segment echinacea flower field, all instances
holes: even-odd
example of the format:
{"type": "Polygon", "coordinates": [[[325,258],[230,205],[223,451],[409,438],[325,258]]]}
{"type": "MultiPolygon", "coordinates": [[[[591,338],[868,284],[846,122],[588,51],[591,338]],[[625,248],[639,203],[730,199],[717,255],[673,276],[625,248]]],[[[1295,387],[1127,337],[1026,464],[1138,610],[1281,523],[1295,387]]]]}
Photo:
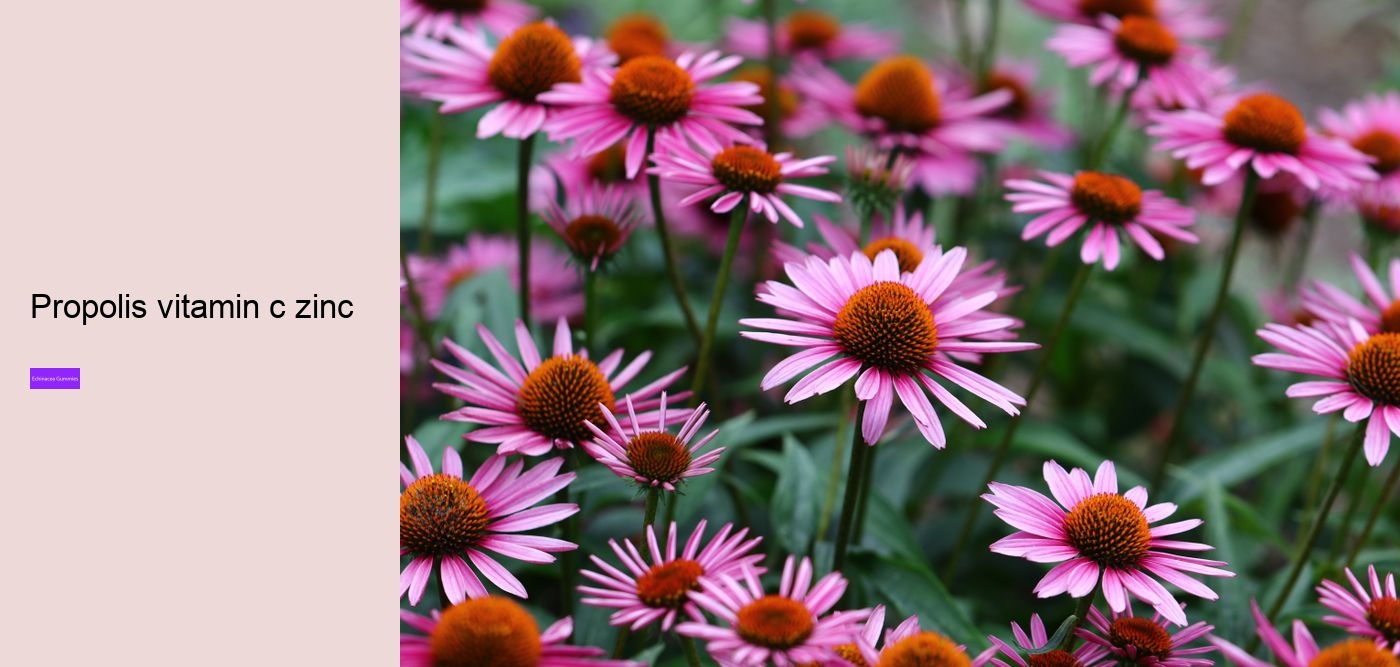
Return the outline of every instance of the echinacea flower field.
{"type": "Polygon", "coordinates": [[[750,666],[809,667],[1400,667],[1400,447],[1400,137],[1400,7],[1390,2],[1277,0],[690,0],[673,3],[401,0],[401,664],[415,667],[750,666]],[[1326,50],[1280,33],[1290,14],[1331,27],[1326,50]]]}

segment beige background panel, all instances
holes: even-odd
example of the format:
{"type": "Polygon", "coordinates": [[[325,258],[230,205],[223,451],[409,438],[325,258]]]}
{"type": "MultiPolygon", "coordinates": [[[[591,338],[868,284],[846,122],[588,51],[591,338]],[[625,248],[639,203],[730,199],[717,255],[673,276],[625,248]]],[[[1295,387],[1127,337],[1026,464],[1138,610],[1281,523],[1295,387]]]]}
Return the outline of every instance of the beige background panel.
{"type": "Polygon", "coordinates": [[[389,3],[255,2],[206,5],[160,1],[109,3],[84,1],[9,4],[0,25],[0,230],[0,537],[0,665],[389,665],[396,658],[394,516],[392,463],[397,442],[397,117],[395,48],[389,3]],[[146,319],[89,321],[29,319],[33,291],[59,298],[111,299],[124,292],[147,301],[146,319]],[[258,320],[162,320],[154,301],[180,292],[199,298],[254,297],[264,308],[258,320]],[[270,319],[266,303],[312,296],[354,300],[355,314],[348,320],[270,319]],[[82,390],[30,391],[26,377],[33,366],[81,367],[82,390]]]}

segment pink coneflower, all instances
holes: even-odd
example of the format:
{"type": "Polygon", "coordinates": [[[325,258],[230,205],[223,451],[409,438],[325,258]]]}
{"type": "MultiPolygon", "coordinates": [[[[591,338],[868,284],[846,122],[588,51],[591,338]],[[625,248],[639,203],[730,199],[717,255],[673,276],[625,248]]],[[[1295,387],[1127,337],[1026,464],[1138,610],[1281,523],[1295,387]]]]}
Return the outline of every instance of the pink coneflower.
{"type": "Polygon", "coordinates": [[[1138,667],[1207,667],[1214,663],[1210,659],[1195,657],[1216,650],[1211,645],[1188,646],[1208,634],[1215,628],[1203,622],[1196,622],[1173,633],[1162,624],[1163,616],[1155,613],[1152,618],[1133,616],[1130,604],[1128,609],[1121,613],[1113,612],[1111,620],[1095,607],[1091,607],[1086,618],[1087,627],[1081,627],[1076,634],[1090,645],[1097,646],[1111,653],[1119,665],[1134,665],[1138,667]]]}
{"type": "Polygon", "coordinates": [[[654,128],[658,138],[677,143],[687,139],[708,150],[719,151],[723,142],[748,142],[748,135],[730,124],[760,125],[763,118],[743,108],[761,101],[756,85],[746,82],[710,83],[713,79],[737,66],[742,60],[737,56],[722,57],[718,51],[701,54],[687,53],[673,60],[660,56],[640,56],[627,61],[617,68],[600,68],[585,70],[581,83],[564,83],[539,98],[542,102],[563,107],[546,124],[551,140],[575,140],[575,149],[578,155],[591,155],[626,139],[625,174],[630,178],[639,173],[646,156],[649,128],[654,128]]]}
{"type": "Polygon", "coordinates": [[[1120,20],[1110,16],[1102,18],[1097,26],[1067,24],[1060,26],[1046,44],[1047,48],[1063,56],[1070,68],[1093,66],[1088,80],[1095,86],[1110,84],[1115,91],[1125,91],[1135,86],[1147,88],[1154,97],[1165,105],[1196,108],[1206,104],[1206,91],[1200,87],[1210,71],[1203,48],[1180,41],[1167,25],[1153,18],[1131,14],[1120,20]]]}
{"type": "Polygon", "coordinates": [[[1008,60],[999,63],[987,73],[986,80],[979,85],[978,91],[983,94],[1003,90],[1011,93],[1011,99],[1007,104],[991,114],[992,118],[1003,121],[1012,132],[1033,145],[1048,148],[1060,148],[1066,146],[1073,138],[1072,133],[1054,118],[1054,97],[1047,92],[1037,90],[1034,83],[1039,75],[1035,61],[1008,60]]]}
{"type": "Polygon", "coordinates": [[[1227,24],[1212,15],[1210,3],[1199,0],[1023,0],[1027,7],[1032,10],[1054,20],[1091,25],[1097,25],[1106,17],[1122,19],[1131,16],[1154,18],[1165,23],[1176,33],[1189,38],[1213,38],[1223,35],[1227,24]]]}
{"type": "Polygon", "coordinates": [[[838,572],[829,573],[813,584],[813,571],[810,559],[789,556],[785,562],[778,594],[766,594],[755,570],[744,568],[742,582],[728,575],[717,576],[704,590],[691,593],[691,599],[703,609],[717,616],[726,626],[722,627],[700,622],[683,622],[675,628],[680,634],[704,640],[709,653],[724,667],[753,667],[770,664],[785,667],[824,659],[834,646],[851,642],[868,610],[828,612],[836,605],[847,587],[847,580],[838,572]]]}
{"type": "Polygon", "coordinates": [[[1316,280],[1302,290],[1301,298],[1303,307],[1321,319],[1345,326],[1349,320],[1355,320],[1369,333],[1400,333],[1400,259],[1389,260],[1387,283],[1383,283],[1366,261],[1356,254],[1351,252],[1349,259],[1353,271],[1369,303],[1364,303],[1330,283],[1316,280]]]}
{"type": "Polygon", "coordinates": [[[804,349],[774,366],[761,381],[765,391],[817,367],[794,385],[784,398],[790,404],[835,389],[854,377],[856,397],[865,402],[862,434],[866,443],[875,444],[883,434],[896,394],[912,415],[922,435],[937,448],[944,448],[946,440],[940,420],[925,392],[930,393],[956,415],[979,429],[986,424],[934,378],[954,383],[1014,416],[1025,400],[1004,387],[952,362],[947,355],[959,352],[1010,352],[1038,348],[1034,343],[964,340],[1011,327],[1016,321],[1002,317],[970,317],[998,298],[996,292],[945,295],[964,264],[966,251],[961,247],[925,258],[913,272],[901,273],[897,254],[892,249],[879,252],[873,262],[861,252],[825,261],[815,257],[785,267],[795,286],[769,281],[758,298],[787,318],[744,319],[739,324],[768,331],[742,331],[741,337],[804,349]]]}
{"type": "Polygon", "coordinates": [[[1352,590],[1329,580],[1324,580],[1316,589],[1320,596],[1320,603],[1337,614],[1323,617],[1324,621],[1341,628],[1352,635],[1373,638],[1377,645],[1400,656],[1400,597],[1397,593],[1395,574],[1391,573],[1385,576],[1384,585],[1373,564],[1368,569],[1369,590],[1348,568],[1344,570],[1352,590]]]}
{"type": "Polygon", "coordinates": [[[1400,235],[1400,187],[1392,188],[1377,187],[1373,184],[1367,184],[1360,187],[1354,196],[1354,201],[1361,219],[1368,229],[1390,236],[1400,235]]]}
{"type": "MultiPolygon", "coordinates": [[[[1307,188],[1294,176],[1284,173],[1257,184],[1247,220],[1251,230],[1272,241],[1280,241],[1296,228],[1314,195],[1313,191],[1307,188]]],[[[1194,207],[1224,217],[1232,216],[1239,210],[1244,192],[1244,178],[1238,175],[1214,187],[1204,188],[1194,207]]]]}
{"type": "Polygon", "coordinates": [[[1381,464],[1389,447],[1392,432],[1400,433],[1400,369],[1394,361],[1400,357],[1400,333],[1385,332],[1368,333],[1360,322],[1350,319],[1345,325],[1325,321],[1319,326],[1289,327],[1272,323],[1257,332],[1259,336],[1283,352],[1254,355],[1253,362],[1263,367],[1328,378],[1324,381],[1306,381],[1293,384],[1285,393],[1292,398],[1319,398],[1312,408],[1321,415],[1343,410],[1342,417],[1352,424],[1366,420],[1364,449],[1368,463],[1374,467],[1381,464]]]}
{"type": "Polygon", "coordinates": [[[1091,642],[1081,644],[1071,652],[1056,648],[1048,650],[1050,637],[1039,614],[1033,614],[1030,623],[1030,633],[1026,632],[1018,623],[1012,622],[1012,631],[1017,647],[995,636],[987,636],[989,640],[996,649],[1010,661],[997,657],[991,657],[990,662],[997,667],[1072,667],[1109,667],[1113,662],[1105,659],[1109,652],[1107,648],[1091,642]]]}
{"type": "Polygon", "coordinates": [[[990,484],[991,493],[981,496],[996,507],[995,514],[1019,531],[990,545],[992,552],[1044,563],[1058,563],[1036,586],[1035,591],[1040,598],[1066,593],[1078,599],[1092,593],[1101,580],[1104,597],[1112,612],[1124,612],[1128,607],[1129,594],[1152,605],[1163,617],[1180,626],[1188,622],[1178,602],[1153,576],[1206,600],[1218,599],[1212,590],[1184,573],[1231,577],[1235,575],[1218,567],[1226,563],[1166,553],[1163,549],[1194,552],[1213,548],[1205,544],[1164,539],[1201,525],[1199,518],[1152,526],[1175,512],[1176,506],[1170,502],[1147,506],[1147,490],[1138,486],[1121,495],[1113,462],[1103,461],[1091,482],[1086,470],[1077,468],[1068,473],[1055,461],[1047,461],[1042,468],[1054,501],[1033,489],[994,482],[990,484]]]}
{"type": "Polygon", "coordinates": [[[1120,233],[1124,234],[1152,258],[1160,261],[1165,255],[1164,249],[1153,233],[1188,243],[1198,243],[1198,237],[1186,229],[1195,222],[1194,212],[1155,190],[1144,191],[1134,182],[1121,176],[1093,171],[1082,171],[1072,175],[1049,172],[1039,172],[1044,182],[1021,179],[1007,180],[1004,185],[1011,192],[1004,197],[1013,204],[1013,212],[1038,214],[1023,229],[1021,237],[1026,240],[1048,233],[1046,244],[1051,247],[1058,245],[1087,225],[1089,229],[1080,252],[1081,260],[1088,265],[1102,258],[1106,270],[1114,270],[1120,262],[1120,233]]]}
{"type": "Polygon", "coordinates": [[[585,422],[596,438],[582,443],[586,452],[621,477],[633,480],[646,487],[657,487],[673,492],[684,479],[712,472],[713,468],[707,467],[719,458],[725,448],[715,448],[703,454],[698,453],[718,434],[717,428],[691,444],[691,440],[697,435],[709,413],[704,403],[691,410],[677,412],[688,413],[677,435],[667,432],[667,397],[663,391],[654,430],[645,430],[641,420],[636,415],[631,396],[626,396],[627,409],[624,416],[631,424],[631,429],[624,429],[610,410],[602,412],[612,432],[605,431],[591,422],[585,422]]]}
{"type": "Polygon", "coordinates": [[[747,538],[747,527],[731,534],[732,525],[726,524],[700,549],[707,522],[701,520],[678,555],[677,523],[671,522],[663,555],[654,528],[648,524],[646,532],[650,561],[629,541],[609,540],[609,545],[626,570],[615,567],[595,555],[589,556],[601,572],[582,570],[581,574],[602,587],[580,586],[579,590],[587,596],[582,599],[582,603],[616,610],[610,617],[610,624],[637,630],[660,621],[662,631],[669,631],[682,613],[690,620],[703,624],[705,618],[693,596],[721,576],[741,577],[745,568],[762,572],[763,555],[752,553],[761,541],[761,537],[747,538]]]}
{"type": "MultiPolygon", "coordinates": [[[[516,290],[521,289],[518,266],[518,241],[512,236],[471,234],[463,244],[450,246],[443,257],[409,256],[409,270],[413,276],[415,288],[422,300],[425,316],[432,320],[440,317],[453,290],[464,282],[491,271],[504,270],[516,290]]],[[[531,316],[544,320],[575,317],[582,314],[584,304],[579,275],[569,267],[569,257],[547,242],[541,240],[531,244],[531,266],[535,268],[530,274],[531,316]]]]}
{"type": "MultiPolygon", "coordinates": [[[[822,104],[802,93],[791,83],[790,79],[780,76],[776,81],[765,65],[748,65],[734,72],[732,80],[749,82],[758,86],[761,101],[744,108],[762,117],[768,113],[768,100],[771,95],[777,95],[777,119],[782,136],[791,139],[808,137],[825,129],[831,123],[830,115],[822,104]]],[[[754,127],[749,130],[755,136],[761,136],[762,128],[754,127]]]]}
{"type": "Polygon", "coordinates": [[[1325,133],[1346,141],[1353,147],[1373,159],[1371,166],[1381,178],[1380,184],[1387,187],[1400,188],[1400,93],[1392,90],[1384,94],[1373,94],[1347,104],[1339,112],[1324,108],[1319,113],[1319,124],[1325,133]]]}
{"type": "Polygon", "coordinates": [[[427,617],[405,610],[400,610],[401,622],[424,634],[400,634],[400,667],[450,667],[484,665],[506,665],[517,667],[644,667],[644,662],[604,659],[605,651],[594,647],[571,646],[564,643],[573,633],[572,619],[566,617],[552,624],[542,634],[534,617],[522,606],[507,598],[491,596],[469,600],[452,606],[444,611],[434,610],[427,617]]]}
{"type": "Polygon", "coordinates": [[[556,523],[580,511],[577,505],[562,503],[531,507],[568,485],[575,477],[574,473],[557,474],[563,462],[562,458],[547,459],[522,474],[523,462],[519,461],[507,465],[505,456],[491,456],[469,480],[464,480],[461,458],[451,446],[444,449],[441,473],[435,474],[424,450],[411,435],[405,439],[414,470],[400,464],[401,481],[404,486],[400,499],[401,555],[411,559],[401,572],[400,595],[407,593],[411,604],[419,603],[435,565],[439,565],[439,573],[448,599],[453,603],[488,595],[486,589],[468,564],[468,560],[492,583],[515,596],[528,597],[521,582],[486,552],[493,552],[530,563],[552,563],[556,559],[550,553],[577,549],[574,543],[542,536],[513,534],[556,523]]]}
{"type": "Polygon", "coordinates": [[[641,220],[641,214],[635,207],[631,197],[611,188],[585,188],[562,207],[552,201],[545,207],[541,215],[547,224],[556,231],[570,249],[576,260],[590,271],[597,271],[601,263],[609,259],[620,250],[641,220]]]}
{"type": "Polygon", "coordinates": [[[524,25],[508,35],[492,48],[481,33],[452,28],[446,30],[447,44],[428,37],[407,37],[403,40],[405,64],[421,71],[426,77],[407,83],[401,81],[401,87],[411,85],[411,91],[427,99],[441,101],[440,113],[458,113],[491,105],[496,105],[479,120],[476,136],[483,138],[499,134],[512,138],[525,138],[537,132],[554,111],[553,105],[543,100],[541,95],[558,84],[579,82],[586,71],[608,64],[614,56],[587,39],[570,37],[551,22],[536,22],[524,25]]]}
{"type": "Polygon", "coordinates": [[[878,651],[867,633],[858,634],[855,639],[865,665],[938,665],[944,667],[983,667],[999,649],[994,645],[974,657],[967,655],[965,645],[958,644],[937,632],[921,630],[918,616],[910,616],[893,629],[886,633],[883,646],[878,651]]]}
{"type": "Polygon", "coordinates": [[[535,210],[542,210],[553,204],[572,201],[590,190],[613,189],[637,202],[645,201],[647,184],[644,178],[630,178],[625,175],[624,145],[616,144],[591,156],[576,156],[566,149],[555,150],[545,155],[538,165],[534,165],[531,180],[530,206],[535,210]]]}
{"type": "MultiPolygon", "coordinates": [[[[815,58],[822,61],[853,59],[874,59],[892,54],[899,49],[900,37],[898,32],[880,30],[857,24],[843,24],[831,15],[816,10],[799,10],[791,13],[778,27],[776,33],[777,53],[782,56],[815,58]]],[[[737,19],[730,20],[726,28],[725,43],[728,50],[745,57],[759,59],[768,56],[768,30],[766,22],[737,19]]]]}
{"type": "Polygon", "coordinates": [[[1292,173],[1309,189],[1316,190],[1324,186],[1337,191],[1350,191],[1362,182],[1375,180],[1377,176],[1368,163],[1369,157],[1341,141],[1316,135],[1309,130],[1301,113],[1286,99],[1267,93],[1257,93],[1242,97],[1226,110],[1186,110],[1151,114],[1154,121],[1146,133],[1161,138],[1156,147],[1184,160],[1189,169],[1204,169],[1201,180],[1204,185],[1217,185],[1247,166],[1261,178],[1268,179],[1281,172],[1292,173]]]}
{"type": "Polygon", "coordinates": [[[856,132],[869,137],[883,150],[897,149],[915,163],[914,178],[929,195],[967,194],[974,186],[980,168],[971,153],[1000,151],[1005,144],[1006,124],[989,116],[1012,101],[1012,93],[1003,89],[971,98],[963,91],[948,86],[945,77],[938,77],[920,60],[911,56],[895,56],[876,63],[854,87],[832,71],[811,63],[795,65],[792,79],[801,92],[823,103],[836,118],[856,132]]]}
{"type": "Polygon", "coordinates": [[[763,215],[771,222],[778,223],[779,215],[801,229],[804,220],[783,200],[782,195],[832,203],[841,202],[841,197],[834,192],[790,182],[794,179],[819,176],[827,173],[826,165],[836,161],[834,155],[797,160],[789,153],[770,154],[762,146],[732,145],[715,150],[705,149],[702,153],[681,142],[667,141],[651,157],[656,166],[648,170],[668,181],[695,185],[701,188],[680,201],[679,205],[688,206],[714,197],[710,209],[717,213],[728,213],[745,202],[751,212],[763,215]]]}
{"type": "Polygon", "coordinates": [[[774,253],[781,262],[803,262],[811,255],[824,260],[847,256],[854,252],[861,252],[873,260],[880,251],[887,249],[895,251],[901,272],[912,272],[923,260],[926,253],[934,252],[936,248],[936,230],[932,224],[926,224],[920,211],[909,215],[902,204],[896,204],[892,216],[875,216],[870,232],[870,241],[862,246],[859,239],[861,232],[859,224],[854,222],[840,225],[819,214],[814,217],[820,240],[809,241],[803,249],[784,242],[775,243],[774,253]]]}
{"type": "MultiPolygon", "coordinates": [[[[499,369],[449,339],[443,340],[446,350],[467,367],[463,369],[434,359],[431,364],[458,384],[439,383],[434,385],[437,390],[466,402],[466,407],[443,415],[442,419],[484,425],[463,437],[470,441],[496,444],[498,454],[543,455],[553,448],[568,449],[591,438],[588,421],[603,423],[605,411],[613,409],[617,395],[640,373],[652,356],[646,351],[620,370],[623,352],[620,348],[596,363],[588,358],[586,350],[573,351],[572,335],[566,321],[558,320],[551,357],[543,359],[524,323],[517,321],[515,333],[520,360],[510,354],[490,332],[479,324],[478,333],[498,364],[499,369]]],[[[641,418],[651,417],[663,401],[658,395],[685,371],[683,367],[629,393],[641,418]]],[[[684,392],[670,398],[683,401],[690,393],[684,392]]],[[[630,417],[621,422],[630,426],[630,417]]]]}
{"type": "MultiPolygon", "coordinates": [[[[1294,641],[1293,646],[1278,632],[1264,615],[1255,602],[1250,601],[1258,635],[1274,654],[1280,667],[1400,667],[1400,659],[1369,641],[1358,639],[1346,640],[1324,649],[1320,648],[1310,632],[1301,620],[1295,620],[1292,628],[1294,641]]],[[[1210,640],[1230,662],[1239,667],[1275,667],[1275,664],[1256,658],[1241,648],[1222,638],[1211,636],[1210,640]]]]}
{"type": "Polygon", "coordinates": [[[611,23],[603,35],[608,47],[618,57],[619,65],[635,58],[645,56],[669,56],[672,47],[669,29],[655,16],[643,13],[633,13],[621,17],[611,23]]]}
{"type": "Polygon", "coordinates": [[[439,40],[455,27],[471,30],[486,29],[498,35],[506,35],[536,16],[537,10],[530,5],[512,0],[400,0],[400,13],[401,31],[410,30],[414,36],[430,36],[439,40]]]}
{"type": "Polygon", "coordinates": [[[902,201],[912,181],[915,164],[913,160],[899,152],[881,151],[866,142],[846,149],[846,170],[847,196],[853,208],[859,215],[867,217],[877,214],[888,215],[902,201]]]}

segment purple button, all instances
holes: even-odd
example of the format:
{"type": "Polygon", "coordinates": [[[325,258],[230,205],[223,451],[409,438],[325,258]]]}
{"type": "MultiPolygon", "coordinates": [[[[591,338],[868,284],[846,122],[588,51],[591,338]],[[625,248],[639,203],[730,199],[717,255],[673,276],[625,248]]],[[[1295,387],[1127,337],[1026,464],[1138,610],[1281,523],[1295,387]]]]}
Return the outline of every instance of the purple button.
{"type": "Polygon", "coordinates": [[[80,389],[80,368],[30,368],[30,389],[80,389]]]}

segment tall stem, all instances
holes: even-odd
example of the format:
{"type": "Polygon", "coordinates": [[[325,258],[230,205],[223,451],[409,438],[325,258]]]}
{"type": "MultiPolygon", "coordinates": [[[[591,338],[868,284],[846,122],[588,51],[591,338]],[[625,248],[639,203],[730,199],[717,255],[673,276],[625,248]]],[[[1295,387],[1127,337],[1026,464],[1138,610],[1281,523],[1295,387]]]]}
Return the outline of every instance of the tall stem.
{"type": "Polygon", "coordinates": [[[584,268],[584,296],[585,300],[584,315],[585,342],[591,358],[598,359],[601,348],[597,339],[598,333],[597,317],[598,311],[596,291],[597,287],[597,271],[584,268]]]}
{"type": "Polygon", "coordinates": [[[854,393],[846,391],[841,393],[840,408],[840,415],[836,431],[831,468],[817,526],[816,535],[825,535],[829,526],[840,481],[842,468],[841,464],[845,454],[845,448],[850,438],[847,430],[853,426],[850,418],[853,407],[854,393]]]}
{"type": "Polygon", "coordinates": [[[1059,648],[1063,651],[1072,651],[1076,640],[1076,632],[1078,628],[1082,626],[1093,603],[1097,596],[1098,590],[1096,586],[1089,594],[1079,599],[1076,605],[1075,618],[1073,627],[1065,635],[1059,648]]]}
{"type": "Polygon", "coordinates": [[[709,307],[704,334],[701,340],[696,372],[692,385],[692,395],[696,397],[700,396],[705,386],[712,363],[712,357],[715,334],[734,257],[737,252],[748,210],[745,201],[734,209],[731,219],[727,241],[709,307]]]}
{"type": "Polygon", "coordinates": [[[985,84],[994,64],[998,38],[1002,0],[988,0],[988,18],[984,33],[983,48],[977,66],[976,72],[979,84],[985,84]]]}
{"type": "Polygon", "coordinates": [[[968,22],[967,9],[968,0],[949,0],[953,14],[952,20],[957,47],[957,54],[960,63],[967,67],[971,67],[974,63],[970,37],[971,29],[968,22]]]}
{"type": "Polygon", "coordinates": [[[434,109],[429,128],[429,137],[423,213],[420,221],[419,236],[417,251],[422,254],[430,254],[432,243],[432,229],[435,217],[437,191],[443,142],[445,131],[445,120],[443,114],[434,109]]]}
{"type": "Polygon", "coordinates": [[[520,140],[518,158],[517,189],[517,231],[519,247],[519,299],[520,317],[528,329],[531,323],[530,298],[530,277],[531,229],[529,211],[529,186],[532,157],[535,134],[520,140]]]}
{"type": "Polygon", "coordinates": [[[643,533],[645,533],[646,527],[654,525],[658,506],[660,498],[660,489],[656,487],[652,487],[648,489],[645,503],[645,507],[643,533]]]}
{"type": "MultiPolygon", "coordinates": [[[[651,205],[656,228],[661,244],[667,273],[680,308],[684,317],[688,331],[696,342],[701,341],[701,333],[689,301],[684,283],[680,273],[662,207],[658,174],[649,173],[647,177],[651,205]]],[[[648,128],[646,149],[648,157],[655,151],[655,126],[648,128]]]]}
{"type": "Polygon", "coordinates": [[[1113,143],[1127,116],[1131,103],[1132,98],[1142,81],[1143,77],[1139,76],[1138,80],[1123,92],[1122,97],[1111,121],[1092,153],[1088,163],[1088,170],[1099,169],[1110,153],[1113,143]]]}
{"type": "Polygon", "coordinates": [[[1367,480],[1366,474],[1369,470],[1363,469],[1362,478],[1352,491],[1348,500],[1347,507],[1339,525],[1336,537],[1332,542],[1331,549],[1326,562],[1330,564],[1339,561],[1344,553],[1350,536],[1351,527],[1364,500],[1364,491],[1367,480]]]}
{"type": "Polygon", "coordinates": [[[878,448],[871,447],[862,464],[860,490],[853,522],[851,541],[858,543],[862,538],[866,515],[872,484],[872,479],[878,453],[878,448]]]}
{"type": "MultiPolygon", "coordinates": [[[[1056,323],[1046,339],[1040,360],[1035,368],[1025,395],[1026,404],[1016,416],[1012,417],[1005,430],[995,452],[991,464],[977,490],[985,489],[995,478],[1006,461],[1013,441],[1021,423],[1030,410],[1034,400],[1047,374],[1057,346],[1068,324],[1094,265],[1081,262],[1073,278],[1056,323]]],[[[982,503],[975,497],[964,518],[944,573],[944,580],[949,580],[955,575],[962,554],[982,509],[982,503]]]]}
{"type": "Polygon", "coordinates": [[[684,635],[677,634],[679,641],[684,652],[688,667],[702,667],[702,663],[696,646],[693,639],[684,635]]]}
{"type": "Polygon", "coordinates": [[[844,567],[854,516],[860,492],[859,486],[860,474],[871,445],[864,443],[861,437],[863,419],[866,405],[865,401],[859,401],[852,427],[851,454],[846,479],[846,487],[842,510],[837,528],[833,564],[833,569],[839,571],[844,567]]]}
{"type": "Polygon", "coordinates": [[[769,90],[765,91],[763,135],[769,151],[778,151],[777,145],[780,139],[780,96],[778,92],[779,84],[779,58],[777,42],[778,30],[776,0],[762,0],[762,7],[767,35],[766,65],[769,75],[769,90]]]}
{"type": "Polygon", "coordinates": [[[1316,198],[1311,198],[1305,208],[1302,217],[1302,228],[1293,257],[1286,274],[1285,289],[1291,292],[1298,286],[1304,272],[1309,253],[1316,230],[1318,213],[1320,208],[1320,201],[1316,198]]]}
{"type": "Polygon", "coordinates": [[[1369,540],[1381,513],[1390,506],[1388,500],[1400,481],[1400,462],[1396,462],[1380,491],[1375,505],[1370,513],[1360,536],[1353,544],[1346,559],[1344,566],[1350,568],[1354,562],[1359,552],[1369,540]]]}
{"type": "MultiPolygon", "coordinates": [[[[1309,527],[1294,559],[1284,584],[1275,601],[1268,611],[1267,618],[1275,618],[1291,593],[1308,558],[1315,546],[1331,507],[1348,476],[1351,468],[1364,443],[1365,423],[1361,422],[1358,426],[1338,471],[1309,527]]],[[[1257,646],[1259,641],[1257,637],[1248,650],[1252,652],[1257,646]]]]}
{"type": "Polygon", "coordinates": [[[1191,366],[1176,403],[1169,435],[1152,477],[1151,488],[1159,488],[1165,477],[1165,471],[1182,436],[1186,413],[1193,397],[1205,359],[1213,343],[1217,326],[1224,311],[1231,281],[1236,265],[1245,227],[1253,205],[1259,177],[1250,165],[1246,165],[1245,179],[1240,206],[1235,219],[1233,233],[1227,253],[1223,274],[1217,290],[1215,302],[1200,335],[1191,366]]]}

